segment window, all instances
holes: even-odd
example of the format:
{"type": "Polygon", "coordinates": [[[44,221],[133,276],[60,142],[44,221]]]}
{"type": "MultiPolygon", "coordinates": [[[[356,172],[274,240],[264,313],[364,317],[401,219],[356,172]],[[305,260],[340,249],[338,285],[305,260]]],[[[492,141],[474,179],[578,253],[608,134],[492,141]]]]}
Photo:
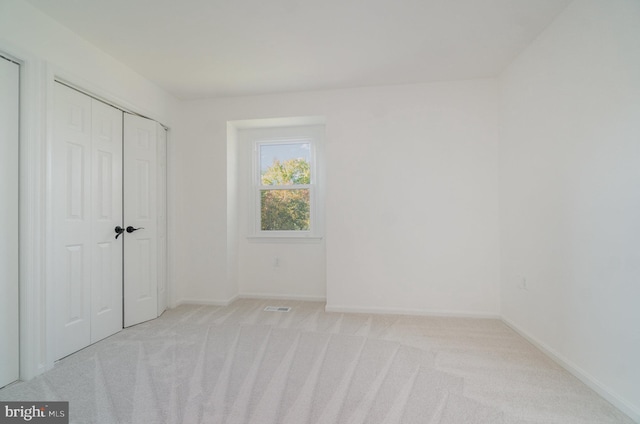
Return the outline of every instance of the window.
{"type": "Polygon", "coordinates": [[[324,231],[324,174],[324,148],[326,127],[323,117],[292,117],[234,121],[229,128],[228,148],[227,213],[230,219],[236,218],[237,225],[231,224],[229,229],[237,228],[238,236],[254,243],[321,243],[324,231]]]}
{"type": "Polygon", "coordinates": [[[312,139],[303,138],[286,140],[260,140],[255,143],[254,158],[255,189],[254,193],[256,205],[257,233],[264,236],[309,236],[313,234],[316,226],[316,191],[315,146],[312,139]]]}

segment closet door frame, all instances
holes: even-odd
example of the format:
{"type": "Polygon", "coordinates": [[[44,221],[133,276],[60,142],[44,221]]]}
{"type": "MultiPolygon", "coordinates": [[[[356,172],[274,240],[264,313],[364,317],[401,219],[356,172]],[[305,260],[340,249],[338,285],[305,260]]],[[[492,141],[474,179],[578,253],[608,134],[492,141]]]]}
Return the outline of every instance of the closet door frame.
{"type": "Polygon", "coordinates": [[[45,371],[52,366],[47,359],[46,290],[46,206],[45,199],[47,187],[47,163],[46,158],[47,144],[45,137],[47,131],[45,94],[47,90],[47,66],[30,52],[14,45],[3,43],[0,47],[0,54],[20,65],[19,154],[19,275],[19,368],[19,379],[28,380],[45,371]]]}
{"type": "Polygon", "coordinates": [[[7,203],[7,207],[0,210],[3,237],[0,238],[1,249],[4,253],[0,259],[0,270],[1,274],[0,279],[1,290],[5,295],[0,298],[0,315],[2,315],[2,338],[0,345],[2,361],[0,375],[0,388],[19,379],[20,348],[19,291],[19,261],[20,236],[19,227],[19,178],[20,168],[19,164],[20,134],[20,64],[2,55],[0,62],[2,69],[2,85],[6,90],[7,97],[2,99],[2,124],[0,132],[8,138],[0,144],[0,172],[4,176],[0,182],[2,195],[7,197],[0,200],[7,203]]]}

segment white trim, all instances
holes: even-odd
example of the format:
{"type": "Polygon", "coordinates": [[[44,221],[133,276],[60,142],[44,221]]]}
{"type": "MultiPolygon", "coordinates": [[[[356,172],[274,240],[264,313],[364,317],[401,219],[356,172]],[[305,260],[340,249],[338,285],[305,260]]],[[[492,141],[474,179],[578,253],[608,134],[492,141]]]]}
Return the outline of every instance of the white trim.
{"type": "Polygon", "coordinates": [[[211,299],[185,298],[181,299],[177,302],[175,307],[182,305],[198,305],[221,306],[228,306],[232,304],[236,301],[242,299],[270,300],[297,301],[322,302],[326,302],[326,297],[322,296],[286,294],[245,293],[242,293],[227,299],[211,299]]]}
{"type": "Polygon", "coordinates": [[[324,238],[320,236],[312,236],[303,234],[292,236],[293,235],[282,234],[282,232],[276,232],[276,234],[249,236],[245,238],[250,242],[255,243],[311,243],[309,244],[320,243],[324,238]]]}
{"type": "Polygon", "coordinates": [[[327,304],[325,308],[325,312],[355,313],[394,315],[427,316],[440,317],[470,318],[485,319],[501,319],[500,315],[491,313],[473,313],[457,311],[420,309],[400,308],[374,307],[360,307],[337,305],[331,305],[327,304]]]}
{"type": "Polygon", "coordinates": [[[597,379],[574,363],[566,358],[555,350],[531,335],[512,321],[506,317],[501,317],[502,322],[528,341],[563,368],[580,380],[590,388],[623,412],[636,422],[640,423],[640,411],[632,405],[632,403],[622,397],[603,384],[597,379]]]}
{"type": "Polygon", "coordinates": [[[198,305],[221,306],[229,306],[239,298],[237,295],[225,300],[212,299],[190,298],[184,298],[177,301],[175,307],[182,305],[198,305]]]}
{"type": "Polygon", "coordinates": [[[50,65],[49,77],[57,81],[89,96],[112,106],[125,112],[144,117],[157,122],[168,130],[171,129],[169,125],[164,123],[162,118],[157,115],[119,97],[97,85],[92,83],[84,78],[62,67],[55,65],[50,65]]]}
{"type": "Polygon", "coordinates": [[[44,134],[45,96],[45,74],[43,70],[43,62],[22,48],[3,42],[0,49],[4,57],[8,57],[20,64],[20,132],[19,221],[19,253],[20,269],[19,273],[20,345],[20,380],[29,380],[50,368],[45,359],[45,287],[44,283],[45,241],[45,209],[44,204],[45,182],[44,160],[45,156],[44,134]]]}
{"type": "Polygon", "coordinates": [[[176,213],[175,195],[177,192],[175,181],[177,180],[172,176],[176,167],[176,161],[175,146],[171,130],[167,131],[166,148],[166,199],[167,205],[166,209],[167,227],[167,277],[166,281],[167,297],[167,306],[172,309],[178,304],[177,300],[176,279],[176,255],[174,246],[177,232],[174,220],[176,213]]]}
{"type": "Polygon", "coordinates": [[[1,226],[8,226],[7,238],[1,237],[0,242],[0,302],[3,306],[0,310],[0,327],[3,333],[0,337],[0,354],[8,363],[0,365],[0,386],[8,385],[20,378],[20,234],[21,211],[20,202],[20,139],[21,131],[20,127],[21,63],[0,51],[0,128],[0,193],[0,216],[1,226]],[[10,184],[5,184],[5,177],[10,184]],[[6,253],[8,257],[2,257],[6,253]]]}
{"type": "Polygon", "coordinates": [[[257,293],[240,293],[239,296],[240,299],[256,299],[279,300],[303,301],[318,302],[325,302],[327,297],[323,296],[303,295],[289,294],[279,294],[257,293]]]}
{"type": "Polygon", "coordinates": [[[304,126],[314,126],[319,125],[324,126],[326,123],[326,118],[323,116],[318,115],[314,116],[285,117],[249,119],[235,120],[227,121],[227,123],[237,130],[242,129],[269,128],[304,126]]]}
{"type": "Polygon", "coordinates": [[[44,228],[46,240],[45,253],[45,276],[44,280],[46,297],[45,308],[44,312],[46,317],[45,334],[45,348],[47,369],[52,368],[56,359],[54,353],[55,340],[54,336],[55,332],[55,327],[53,323],[56,321],[54,311],[50,300],[54,298],[54,286],[51,281],[53,274],[54,265],[52,252],[54,251],[53,236],[53,212],[52,203],[53,192],[52,188],[53,176],[53,163],[52,154],[54,122],[54,97],[55,75],[52,66],[45,63],[45,70],[46,76],[44,87],[46,95],[45,104],[45,125],[44,129],[46,174],[45,185],[45,199],[46,211],[45,228],[44,228]]]}

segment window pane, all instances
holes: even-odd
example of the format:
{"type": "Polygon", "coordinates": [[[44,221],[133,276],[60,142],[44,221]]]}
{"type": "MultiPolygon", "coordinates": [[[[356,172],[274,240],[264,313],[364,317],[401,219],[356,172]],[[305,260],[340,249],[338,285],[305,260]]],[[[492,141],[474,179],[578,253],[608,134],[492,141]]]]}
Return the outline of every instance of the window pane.
{"type": "Polygon", "coordinates": [[[310,200],[309,189],[294,189],[292,190],[261,190],[261,231],[310,231],[310,200]]]}
{"type": "Polygon", "coordinates": [[[311,143],[284,143],[282,144],[266,144],[260,145],[260,161],[261,185],[283,185],[310,184],[310,167],[311,143]]]}

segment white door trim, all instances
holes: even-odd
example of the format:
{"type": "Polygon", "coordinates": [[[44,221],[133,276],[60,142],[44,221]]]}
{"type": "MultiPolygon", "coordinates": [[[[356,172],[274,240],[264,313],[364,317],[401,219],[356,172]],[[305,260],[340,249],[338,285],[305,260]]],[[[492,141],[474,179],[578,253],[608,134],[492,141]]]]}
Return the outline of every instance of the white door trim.
{"type": "Polygon", "coordinates": [[[19,277],[20,303],[20,380],[28,380],[45,371],[48,367],[44,342],[46,322],[45,311],[45,221],[46,217],[45,206],[46,178],[45,159],[46,145],[44,136],[46,127],[45,117],[46,69],[45,63],[20,47],[4,42],[0,47],[2,55],[20,63],[20,133],[19,138],[20,148],[20,202],[19,207],[20,273],[19,277]]]}
{"type": "Polygon", "coordinates": [[[0,60],[0,90],[4,94],[0,100],[0,175],[0,202],[4,203],[5,207],[0,208],[0,267],[0,329],[0,388],[19,379],[19,145],[19,91],[20,64],[3,56],[0,60]]]}

